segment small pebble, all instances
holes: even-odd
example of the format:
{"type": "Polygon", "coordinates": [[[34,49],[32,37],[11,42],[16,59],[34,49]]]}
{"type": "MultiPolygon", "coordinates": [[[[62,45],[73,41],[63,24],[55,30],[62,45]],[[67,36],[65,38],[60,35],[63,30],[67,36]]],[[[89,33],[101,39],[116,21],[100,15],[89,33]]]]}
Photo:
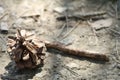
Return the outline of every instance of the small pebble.
{"type": "Polygon", "coordinates": [[[71,62],[72,63],[69,63],[65,66],[68,66],[70,68],[79,68],[79,65],[75,63],[71,62]]]}
{"type": "Polygon", "coordinates": [[[65,7],[57,7],[53,9],[55,10],[53,11],[60,13],[62,13],[68,9],[65,7]]]}
{"type": "Polygon", "coordinates": [[[1,33],[6,34],[8,34],[8,24],[5,22],[1,22],[0,28],[1,32],[1,33]]]}
{"type": "Polygon", "coordinates": [[[117,68],[120,69],[120,64],[117,64],[117,68]]]}
{"type": "Polygon", "coordinates": [[[0,5],[0,14],[3,14],[4,12],[3,6],[2,8],[0,5]]]}

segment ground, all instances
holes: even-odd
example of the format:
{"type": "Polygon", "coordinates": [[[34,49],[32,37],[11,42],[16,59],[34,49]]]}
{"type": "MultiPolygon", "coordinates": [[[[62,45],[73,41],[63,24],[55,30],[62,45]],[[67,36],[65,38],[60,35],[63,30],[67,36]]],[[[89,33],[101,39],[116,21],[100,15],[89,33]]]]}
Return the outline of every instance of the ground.
{"type": "Polygon", "coordinates": [[[97,0],[99,1],[93,0],[0,0],[0,16],[2,16],[7,13],[2,19],[0,17],[0,25],[4,23],[9,29],[7,34],[0,34],[0,64],[0,72],[1,80],[119,80],[120,78],[120,52],[119,54],[120,48],[120,42],[119,37],[120,35],[119,30],[120,32],[119,21],[119,7],[118,9],[116,5],[118,3],[113,3],[109,0],[97,0]],[[30,70],[25,69],[25,70],[16,71],[14,67],[15,66],[13,62],[11,60],[8,53],[6,52],[7,48],[6,44],[7,42],[7,36],[10,35],[15,35],[16,31],[16,29],[24,29],[33,32],[42,40],[54,41],[58,41],[65,44],[68,47],[91,52],[96,52],[102,54],[108,55],[110,60],[109,62],[103,63],[104,62],[79,57],[66,54],[57,50],[53,50],[53,49],[47,51],[46,55],[45,64],[42,66],[36,69],[30,70]],[[107,15],[105,19],[101,19],[96,21],[84,20],[86,21],[77,20],[73,20],[69,19],[68,21],[57,21],[59,20],[55,19],[61,15],[64,15],[78,13],[86,14],[87,13],[92,12],[94,13],[96,11],[106,11],[107,15]],[[32,18],[26,17],[28,18],[20,18],[23,16],[30,16],[32,15],[40,15],[36,22],[33,18],[32,18]],[[67,8],[67,12],[62,12],[67,8]],[[68,25],[64,27],[65,23],[66,24],[68,25]]]}

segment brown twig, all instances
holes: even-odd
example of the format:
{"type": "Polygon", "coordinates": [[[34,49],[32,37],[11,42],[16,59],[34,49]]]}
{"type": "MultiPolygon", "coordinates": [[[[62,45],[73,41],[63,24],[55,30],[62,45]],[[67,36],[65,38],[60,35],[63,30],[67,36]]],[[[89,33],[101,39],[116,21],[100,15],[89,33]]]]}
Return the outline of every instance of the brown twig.
{"type": "Polygon", "coordinates": [[[68,48],[62,44],[61,44],[57,42],[49,43],[51,42],[45,42],[45,45],[47,48],[51,48],[59,50],[69,54],[76,55],[77,56],[89,58],[102,61],[109,61],[109,58],[104,54],[96,53],[92,53],[80,50],[77,50],[68,48]]]}
{"type": "MultiPolygon", "coordinates": [[[[92,20],[97,20],[105,17],[102,16],[106,14],[106,12],[104,11],[98,11],[96,12],[92,12],[84,13],[80,13],[76,14],[68,15],[68,19],[82,20],[84,21],[85,20],[94,19],[92,20]]],[[[61,16],[57,18],[57,20],[62,21],[66,20],[66,16],[61,16]]]]}

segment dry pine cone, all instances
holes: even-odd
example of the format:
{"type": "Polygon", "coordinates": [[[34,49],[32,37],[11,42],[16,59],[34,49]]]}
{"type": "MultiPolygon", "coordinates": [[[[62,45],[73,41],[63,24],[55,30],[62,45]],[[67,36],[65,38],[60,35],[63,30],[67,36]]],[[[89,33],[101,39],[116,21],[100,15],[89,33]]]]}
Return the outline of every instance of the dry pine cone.
{"type": "Polygon", "coordinates": [[[35,68],[39,65],[44,63],[43,62],[45,55],[46,50],[45,45],[45,44],[36,40],[35,36],[31,33],[27,32],[24,30],[18,30],[16,35],[15,37],[13,36],[9,36],[8,39],[8,48],[9,46],[8,51],[9,52],[12,60],[15,61],[16,65],[19,69],[28,68],[35,68]]]}

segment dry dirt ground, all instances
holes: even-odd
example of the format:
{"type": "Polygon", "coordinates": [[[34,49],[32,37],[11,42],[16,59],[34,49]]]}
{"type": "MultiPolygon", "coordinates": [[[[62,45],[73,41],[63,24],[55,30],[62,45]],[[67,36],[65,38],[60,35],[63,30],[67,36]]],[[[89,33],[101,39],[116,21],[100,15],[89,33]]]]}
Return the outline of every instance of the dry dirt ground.
{"type": "Polygon", "coordinates": [[[119,36],[120,38],[119,16],[119,8],[116,7],[120,6],[115,4],[117,3],[111,3],[112,0],[58,0],[0,0],[0,16],[2,16],[6,14],[1,20],[0,18],[0,25],[2,26],[6,26],[10,29],[9,30],[8,34],[0,34],[0,74],[1,80],[119,80],[120,78],[120,47],[120,43],[119,36]],[[105,63],[85,58],[82,58],[74,56],[68,55],[59,51],[55,50],[48,50],[47,54],[46,55],[45,63],[43,66],[33,70],[26,70],[16,71],[14,67],[14,63],[12,62],[11,61],[9,56],[7,52],[6,53],[7,45],[6,47],[7,37],[9,35],[14,35],[16,31],[16,29],[23,29],[34,32],[40,39],[44,39],[46,40],[53,41],[55,40],[65,44],[67,46],[73,48],[80,49],[85,51],[96,52],[103,54],[105,54],[109,56],[110,61],[105,63]],[[80,13],[85,14],[90,12],[94,12],[96,11],[106,11],[107,13],[106,17],[107,18],[94,21],[88,20],[84,20],[86,21],[68,19],[67,21],[60,21],[56,20],[57,17],[61,15],[65,15],[69,14],[80,13]],[[21,18],[22,16],[26,16],[35,15],[37,14],[41,16],[36,21],[32,18],[21,18]],[[66,8],[67,12],[63,12],[66,8]],[[68,25],[64,27],[65,23],[66,24],[68,25]]]}

